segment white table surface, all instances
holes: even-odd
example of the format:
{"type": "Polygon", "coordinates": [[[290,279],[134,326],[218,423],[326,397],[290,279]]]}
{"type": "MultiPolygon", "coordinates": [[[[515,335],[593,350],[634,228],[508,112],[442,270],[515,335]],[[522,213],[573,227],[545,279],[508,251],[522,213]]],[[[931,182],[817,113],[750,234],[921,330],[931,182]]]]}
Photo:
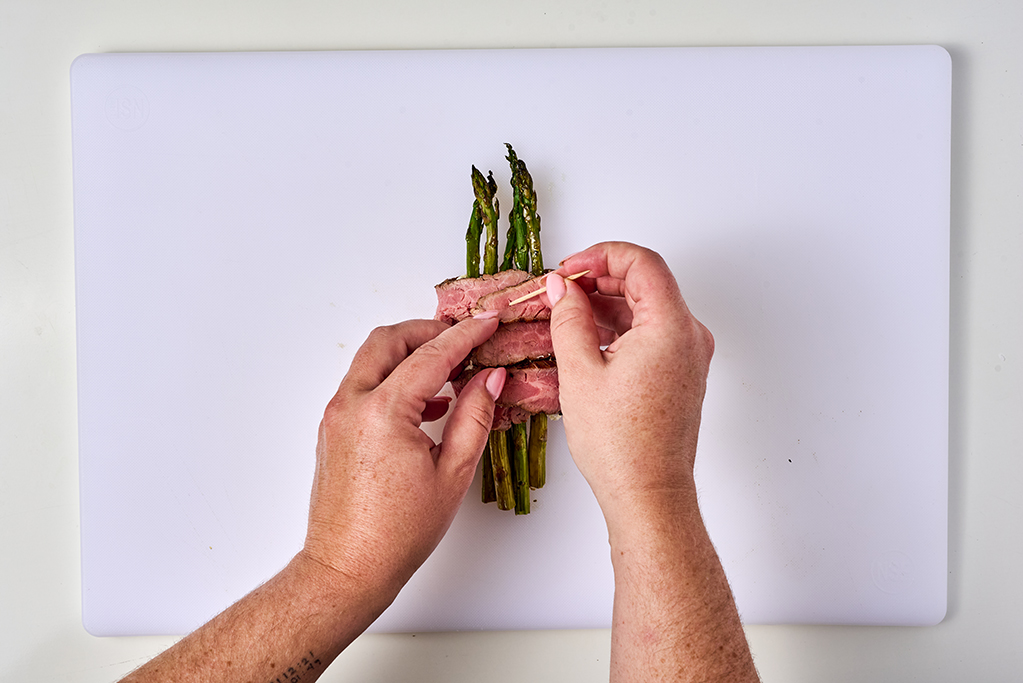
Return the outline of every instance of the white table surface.
{"type": "MultiPolygon", "coordinates": [[[[743,45],[940,44],[953,55],[952,281],[949,613],[942,625],[928,628],[818,627],[750,627],[747,632],[764,681],[1017,681],[1023,658],[1023,588],[1021,584],[1023,506],[1016,497],[1023,484],[1023,316],[1016,295],[1023,290],[1023,47],[1023,5],[991,0],[863,0],[859,2],[737,1],[675,3],[665,0],[586,2],[417,2],[397,0],[382,3],[249,1],[154,3],[0,0],[0,636],[0,679],[43,681],[112,681],[174,642],[172,638],[93,638],[81,626],[77,449],[72,196],[68,69],[74,57],[84,52],[400,48],[743,45]]],[[[606,631],[536,632],[365,636],[352,645],[321,679],[383,681],[560,681],[593,681],[607,677],[609,635],[606,631]]]]}

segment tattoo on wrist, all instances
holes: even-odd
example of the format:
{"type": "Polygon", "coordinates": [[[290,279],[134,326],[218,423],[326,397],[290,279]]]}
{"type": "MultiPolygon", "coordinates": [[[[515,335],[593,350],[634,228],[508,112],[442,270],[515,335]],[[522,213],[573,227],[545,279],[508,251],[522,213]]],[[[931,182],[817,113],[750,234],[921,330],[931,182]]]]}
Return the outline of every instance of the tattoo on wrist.
{"type": "Polygon", "coordinates": [[[310,651],[307,657],[302,657],[300,661],[284,670],[275,678],[270,680],[270,683],[300,683],[308,673],[312,672],[321,667],[321,660],[310,651]]]}

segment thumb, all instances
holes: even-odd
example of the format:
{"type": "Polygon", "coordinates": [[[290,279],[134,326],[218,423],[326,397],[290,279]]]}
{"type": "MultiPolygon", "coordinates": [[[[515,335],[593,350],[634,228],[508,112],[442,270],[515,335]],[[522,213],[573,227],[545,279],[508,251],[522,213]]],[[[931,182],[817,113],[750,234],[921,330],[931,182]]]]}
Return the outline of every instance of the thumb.
{"type": "Polygon", "coordinates": [[[464,495],[474,477],[477,464],[486,444],[492,426],[495,402],[501,393],[508,372],[503,368],[484,369],[473,377],[461,391],[444,428],[437,463],[438,469],[460,495],[464,495]]]}
{"type": "Polygon", "coordinates": [[[566,371],[570,373],[595,367],[601,364],[600,341],[598,330],[588,296],[576,283],[564,279],[555,273],[551,273],[546,278],[547,296],[552,308],[550,321],[552,342],[560,373],[566,371]]]}

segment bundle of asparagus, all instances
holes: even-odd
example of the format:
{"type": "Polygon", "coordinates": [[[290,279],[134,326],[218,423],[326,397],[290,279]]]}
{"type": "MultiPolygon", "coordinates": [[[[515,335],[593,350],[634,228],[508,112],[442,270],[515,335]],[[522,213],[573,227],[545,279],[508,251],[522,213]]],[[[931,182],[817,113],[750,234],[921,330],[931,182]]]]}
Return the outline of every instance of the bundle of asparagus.
{"type": "MultiPolygon", "coordinates": [[[[528,514],[530,510],[530,490],[544,487],[546,475],[547,414],[539,413],[531,416],[528,430],[525,422],[514,424],[506,431],[492,431],[483,455],[483,476],[482,499],[484,503],[496,501],[500,509],[507,510],[514,508],[516,514],[528,514]]],[[[518,269],[538,276],[544,273],[540,239],[540,222],[533,182],[525,163],[519,159],[511,145],[506,143],[513,195],[512,207],[508,215],[509,222],[504,257],[500,264],[500,270],[518,269]]],[[[472,182],[475,198],[466,235],[467,251],[467,278],[480,277],[480,240],[485,233],[483,255],[483,275],[498,273],[498,231],[499,203],[496,196],[497,186],[491,171],[486,177],[473,165],[472,182]]]]}

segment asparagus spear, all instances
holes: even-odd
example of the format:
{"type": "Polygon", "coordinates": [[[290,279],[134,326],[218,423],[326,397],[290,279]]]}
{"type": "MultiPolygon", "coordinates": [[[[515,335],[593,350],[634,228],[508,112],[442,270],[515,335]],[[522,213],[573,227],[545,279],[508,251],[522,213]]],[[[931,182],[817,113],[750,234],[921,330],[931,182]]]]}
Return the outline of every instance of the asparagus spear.
{"type": "MultiPolygon", "coordinates": [[[[514,213],[510,213],[509,216],[509,225],[506,237],[506,244],[505,253],[500,268],[501,271],[512,269],[516,267],[515,261],[516,251],[516,236],[514,218],[514,213]]],[[[514,204],[512,212],[514,212],[514,204]]]]}
{"type": "Polygon", "coordinates": [[[508,450],[508,438],[506,433],[501,431],[492,431],[489,436],[489,442],[495,487],[497,504],[500,510],[509,510],[515,508],[515,498],[512,483],[512,476],[508,450]]]}
{"type": "Polygon", "coordinates": [[[520,158],[517,163],[523,204],[523,211],[532,275],[543,275],[544,269],[540,238],[540,217],[537,211],[537,202],[532,179],[524,162],[520,158]]]}
{"type": "MultiPolygon", "coordinates": [[[[513,173],[513,182],[519,189],[523,206],[521,211],[526,230],[526,237],[531,265],[531,273],[535,276],[543,275],[544,270],[540,239],[540,217],[537,211],[537,203],[532,179],[524,161],[516,159],[514,163],[516,167],[513,173]]],[[[532,416],[530,422],[530,436],[528,450],[530,484],[531,488],[540,488],[544,485],[546,476],[546,448],[548,420],[547,415],[541,413],[532,416]]],[[[509,162],[514,154],[509,146],[509,162]]]]}
{"type": "Polygon", "coordinates": [[[481,208],[483,224],[486,230],[486,240],[484,250],[484,273],[489,274],[497,273],[498,268],[498,237],[497,226],[499,211],[499,204],[496,194],[497,187],[491,171],[486,179],[474,165],[472,171],[472,182],[476,199],[481,208]]]}
{"type": "MultiPolygon", "coordinates": [[[[513,193],[513,205],[509,215],[509,234],[514,234],[514,259],[516,267],[522,270],[529,270],[530,258],[530,253],[527,242],[527,227],[525,219],[527,208],[523,194],[523,184],[525,180],[522,176],[522,170],[525,166],[521,165],[514,150],[510,144],[505,143],[508,150],[508,159],[512,173],[511,182],[513,193]]],[[[513,251],[510,246],[508,251],[513,251]]]]}
{"type": "MultiPolygon", "coordinates": [[[[467,277],[471,278],[480,277],[480,241],[483,217],[479,199],[474,199],[468,227],[465,238],[467,246],[466,251],[467,277]]],[[[482,455],[483,481],[481,495],[482,502],[487,503],[496,501],[496,495],[490,449],[489,440],[482,455]]],[[[478,171],[473,167],[474,176],[478,171]]]]}
{"type": "Polygon", "coordinates": [[[519,245],[524,246],[524,232],[521,221],[521,196],[515,181],[515,163],[511,160],[516,157],[510,146],[506,143],[509,149],[512,172],[511,182],[513,193],[513,203],[508,215],[509,226],[507,231],[505,253],[500,270],[519,268],[523,270],[528,270],[528,262],[520,266],[519,245]]]}
{"type": "Polygon", "coordinates": [[[512,425],[510,431],[511,449],[513,456],[513,479],[515,514],[530,514],[530,472],[528,456],[526,427],[525,423],[512,425]]]}
{"type": "Polygon", "coordinates": [[[482,468],[482,484],[481,499],[484,504],[496,501],[497,499],[491,453],[488,438],[488,442],[485,446],[482,458],[483,463],[482,468]]]}
{"type": "MultiPolygon", "coordinates": [[[[498,264],[498,237],[497,226],[499,211],[499,204],[496,194],[497,186],[491,171],[486,179],[474,165],[472,171],[472,182],[476,199],[481,211],[483,225],[486,230],[486,241],[484,249],[483,264],[485,274],[493,274],[497,272],[498,264]]],[[[497,503],[500,509],[507,510],[514,508],[514,498],[511,479],[511,469],[507,447],[507,435],[501,432],[492,431],[489,438],[489,446],[497,503]]]]}
{"type": "MultiPolygon", "coordinates": [[[[517,268],[523,270],[529,270],[529,254],[526,242],[526,228],[524,218],[524,207],[518,173],[517,157],[511,145],[506,143],[512,175],[511,182],[513,194],[513,204],[508,216],[509,224],[507,235],[505,256],[502,265],[502,269],[517,268]]],[[[514,479],[515,509],[516,514],[529,514],[529,485],[530,477],[527,428],[525,423],[512,426],[508,434],[509,441],[510,457],[514,479]]]]}
{"type": "Polygon", "coordinates": [[[478,200],[474,201],[471,215],[466,235],[467,249],[467,277],[474,278],[480,276],[480,242],[482,218],[482,214],[478,200]]]}
{"type": "Polygon", "coordinates": [[[528,451],[529,479],[529,488],[538,489],[544,487],[546,475],[545,459],[548,427],[547,414],[537,414],[532,416],[530,423],[528,451]]]}

